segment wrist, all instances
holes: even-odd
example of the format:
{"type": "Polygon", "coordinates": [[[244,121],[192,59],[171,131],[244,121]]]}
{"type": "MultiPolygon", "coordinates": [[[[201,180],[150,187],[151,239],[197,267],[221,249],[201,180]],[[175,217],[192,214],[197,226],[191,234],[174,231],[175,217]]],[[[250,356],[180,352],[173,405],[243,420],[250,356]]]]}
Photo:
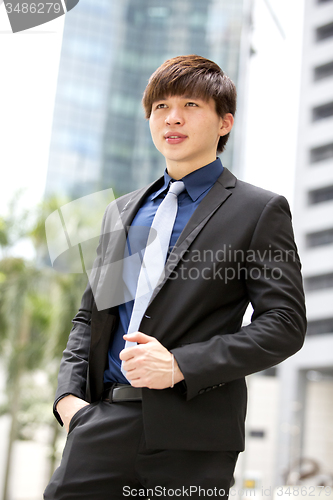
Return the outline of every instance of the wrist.
{"type": "Polygon", "coordinates": [[[70,394],[69,394],[60,399],[56,406],[56,411],[58,412],[62,419],[67,417],[72,414],[73,410],[78,409],[80,409],[84,404],[88,404],[88,403],[74,395],[70,394]]]}
{"type": "Polygon", "coordinates": [[[172,354],[173,358],[173,384],[176,384],[181,381],[184,380],[184,376],[179,367],[177,361],[172,354]]]}
{"type": "Polygon", "coordinates": [[[175,362],[174,357],[174,356],[171,352],[171,384],[170,388],[173,388],[174,386],[174,360],[175,362]]]}

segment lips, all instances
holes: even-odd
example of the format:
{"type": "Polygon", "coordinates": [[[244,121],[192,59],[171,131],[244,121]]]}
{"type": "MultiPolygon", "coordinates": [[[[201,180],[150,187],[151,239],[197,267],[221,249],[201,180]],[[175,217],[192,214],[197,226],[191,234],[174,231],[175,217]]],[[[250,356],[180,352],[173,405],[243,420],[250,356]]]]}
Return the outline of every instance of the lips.
{"type": "Polygon", "coordinates": [[[180,133],[174,132],[167,132],[164,136],[167,143],[170,144],[178,144],[184,141],[187,137],[186,135],[180,133]]]}

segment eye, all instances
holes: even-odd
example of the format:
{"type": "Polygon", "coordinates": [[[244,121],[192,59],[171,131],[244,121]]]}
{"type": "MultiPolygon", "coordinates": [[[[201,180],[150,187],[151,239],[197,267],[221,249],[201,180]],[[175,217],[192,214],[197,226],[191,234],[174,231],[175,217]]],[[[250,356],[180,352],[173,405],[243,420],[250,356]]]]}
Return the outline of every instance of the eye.
{"type": "Polygon", "coordinates": [[[196,103],[192,102],[187,102],[186,105],[187,106],[193,107],[191,106],[196,107],[198,106],[196,103]]]}
{"type": "Polygon", "coordinates": [[[155,109],[162,109],[166,107],[166,104],[164,103],[160,103],[156,105],[155,109]]]}

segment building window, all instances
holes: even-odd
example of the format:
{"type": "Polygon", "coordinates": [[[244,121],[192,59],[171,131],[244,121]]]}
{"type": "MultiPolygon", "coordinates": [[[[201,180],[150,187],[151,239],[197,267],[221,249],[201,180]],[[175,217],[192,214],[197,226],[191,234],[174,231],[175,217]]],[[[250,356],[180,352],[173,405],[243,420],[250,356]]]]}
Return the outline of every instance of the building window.
{"type": "Polygon", "coordinates": [[[327,318],[319,320],[311,321],[308,322],[307,333],[307,335],[329,334],[333,333],[333,317],[329,318],[327,318]]]}
{"type": "Polygon", "coordinates": [[[333,37],[333,22],[326,24],[317,28],[316,31],[316,41],[320,41],[333,37]]]}
{"type": "Polygon", "coordinates": [[[319,290],[327,289],[329,288],[333,288],[333,273],[326,273],[328,274],[324,274],[305,278],[304,280],[305,290],[308,292],[319,290]]]}
{"type": "Polygon", "coordinates": [[[323,105],[313,108],[312,113],[312,120],[315,121],[321,120],[333,116],[333,102],[330,102],[323,105]]]}
{"type": "Polygon", "coordinates": [[[147,12],[148,16],[155,18],[164,18],[169,16],[170,14],[169,8],[167,7],[162,7],[159,6],[155,7],[151,7],[147,9],[147,12]]]}
{"type": "Polygon", "coordinates": [[[329,229],[325,230],[308,234],[307,236],[306,234],[306,243],[308,248],[326,245],[333,243],[333,228],[329,229]]]}
{"type": "Polygon", "coordinates": [[[313,163],[317,163],[329,159],[333,158],[333,143],[330,143],[319,147],[313,148],[310,151],[310,162],[313,163]]]}
{"type": "Polygon", "coordinates": [[[263,430],[251,430],[249,433],[250,437],[259,438],[264,438],[265,436],[265,431],[263,430]]]}
{"type": "Polygon", "coordinates": [[[333,61],[321,65],[314,68],[314,80],[316,81],[324,79],[333,76],[333,61]]]}
{"type": "Polygon", "coordinates": [[[333,185],[329,185],[331,186],[325,186],[325,187],[309,191],[308,196],[308,201],[310,205],[316,204],[328,201],[333,200],[333,185]]]}
{"type": "Polygon", "coordinates": [[[272,367],[267,369],[266,369],[262,371],[258,372],[259,375],[269,377],[267,376],[275,377],[277,374],[277,370],[275,366],[272,367]]]}

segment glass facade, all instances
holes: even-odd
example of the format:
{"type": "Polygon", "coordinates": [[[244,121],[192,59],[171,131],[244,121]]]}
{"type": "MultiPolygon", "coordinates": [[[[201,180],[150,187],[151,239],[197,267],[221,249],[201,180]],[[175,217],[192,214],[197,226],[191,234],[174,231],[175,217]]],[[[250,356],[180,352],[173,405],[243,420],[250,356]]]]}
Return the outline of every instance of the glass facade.
{"type": "MultiPolygon", "coordinates": [[[[243,17],[243,0],[228,1],[224,0],[170,0],[167,4],[161,0],[124,0],[117,2],[110,0],[82,0],[66,17],[56,100],[46,189],[46,193],[65,193],[72,197],[78,197],[100,189],[112,187],[117,194],[122,194],[147,184],[163,173],[164,159],[153,145],[141,103],[142,95],[150,75],[165,59],[178,55],[195,53],[214,60],[237,84],[239,64],[241,33],[243,17]]],[[[233,147],[233,133],[221,160],[232,169],[233,147]]]]}

